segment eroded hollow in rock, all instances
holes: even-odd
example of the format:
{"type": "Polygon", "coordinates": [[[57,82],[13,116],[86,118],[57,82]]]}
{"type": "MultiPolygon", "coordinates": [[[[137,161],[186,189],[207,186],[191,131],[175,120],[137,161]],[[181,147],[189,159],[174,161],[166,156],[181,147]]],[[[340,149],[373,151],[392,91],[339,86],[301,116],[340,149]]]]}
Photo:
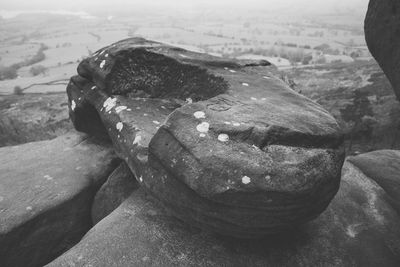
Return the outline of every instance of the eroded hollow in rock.
{"type": "Polygon", "coordinates": [[[196,101],[205,100],[225,92],[229,86],[227,82],[221,77],[214,76],[198,66],[183,64],[171,58],[142,49],[121,51],[117,56],[116,63],[106,79],[106,87],[110,94],[121,94],[133,97],[168,98],[176,98],[184,100],[190,98],[196,101]]]}

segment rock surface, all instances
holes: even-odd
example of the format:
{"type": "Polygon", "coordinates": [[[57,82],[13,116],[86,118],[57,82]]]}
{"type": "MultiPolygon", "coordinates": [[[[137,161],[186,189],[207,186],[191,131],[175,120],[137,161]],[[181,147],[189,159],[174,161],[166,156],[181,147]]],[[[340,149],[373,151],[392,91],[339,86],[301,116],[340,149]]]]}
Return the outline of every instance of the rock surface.
{"type": "Polygon", "coordinates": [[[279,236],[273,236],[260,240],[243,240],[218,236],[190,227],[176,219],[145,196],[142,188],[136,191],[117,209],[88,232],[81,242],[48,266],[194,266],[397,266],[400,261],[400,232],[399,215],[385,200],[386,192],[351,164],[347,162],[344,167],[341,187],[338,193],[325,212],[314,221],[279,236]]]}
{"type": "Polygon", "coordinates": [[[139,185],[126,163],[122,162],[114,171],[96,194],[93,204],[92,209],[92,220],[93,224],[96,224],[118,207],[135,189],[139,188],[139,185]]]}
{"type": "Polygon", "coordinates": [[[29,142],[47,140],[65,134],[73,128],[68,117],[67,98],[65,94],[31,94],[27,95],[20,95],[0,96],[0,147],[20,144],[29,142]]]}
{"type": "Polygon", "coordinates": [[[254,237],[279,232],[315,218],[326,208],[338,189],[343,158],[342,136],[336,122],[331,115],[314,102],[296,93],[278,79],[264,66],[236,61],[227,61],[207,55],[195,53],[138,38],[124,40],[96,52],[94,56],[83,61],[78,68],[79,76],[73,77],[67,89],[70,106],[70,115],[76,129],[92,134],[110,137],[119,156],[125,160],[140,183],[178,217],[191,224],[227,235],[243,237],[254,237]]]}
{"type": "Polygon", "coordinates": [[[110,146],[105,146],[92,137],[88,137],[82,134],[71,133],[52,140],[32,143],[11,147],[0,148],[0,266],[42,266],[52,260],[77,242],[92,227],[90,213],[93,198],[97,190],[116,166],[118,160],[110,146]]]}
{"type": "Polygon", "coordinates": [[[373,180],[383,188],[387,194],[388,200],[396,210],[400,213],[400,151],[396,150],[378,150],[353,157],[349,157],[349,161],[359,168],[366,176],[373,180]]]}
{"type": "Polygon", "coordinates": [[[400,2],[393,0],[370,0],[367,14],[365,20],[365,35],[369,50],[381,67],[390,81],[396,94],[398,99],[400,100],[400,38],[400,2]]]}

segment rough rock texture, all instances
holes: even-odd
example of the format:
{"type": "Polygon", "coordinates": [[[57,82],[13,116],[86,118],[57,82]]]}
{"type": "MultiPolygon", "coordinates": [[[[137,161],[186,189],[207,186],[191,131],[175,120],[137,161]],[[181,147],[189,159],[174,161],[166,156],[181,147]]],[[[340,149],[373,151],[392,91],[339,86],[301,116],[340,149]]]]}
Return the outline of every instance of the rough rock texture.
{"type": "Polygon", "coordinates": [[[70,115],[76,129],[92,134],[110,137],[119,156],[125,160],[140,183],[178,217],[191,224],[227,235],[243,237],[254,237],[279,232],[315,218],[325,209],[338,190],[343,159],[342,137],[338,125],[331,115],[317,104],[293,91],[281,81],[275,78],[264,64],[254,64],[225,60],[207,55],[195,53],[138,38],[121,41],[98,51],[94,56],[83,61],[78,68],[79,76],[73,77],[67,89],[70,107],[70,115]]]}
{"type": "Polygon", "coordinates": [[[50,261],[79,241],[82,236],[91,228],[91,206],[95,193],[108,176],[117,165],[118,161],[110,145],[105,146],[92,137],[88,137],[82,134],[71,133],[52,140],[32,143],[11,147],[0,148],[0,266],[42,266],[50,261]]]}
{"type": "Polygon", "coordinates": [[[398,99],[400,100],[400,2],[396,0],[370,0],[367,14],[365,20],[365,34],[367,43],[370,51],[381,67],[390,81],[396,94],[398,99]]]}
{"type": "Polygon", "coordinates": [[[122,162],[119,167],[114,170],[114,171],[103,185],[97,193],[94,200],[92,208],[92,219],[94,225],[112,212],[114,210],[136,189],[139,188],[139,185],[126,163],[122,162]]]}
{"type": "Polygon", "coordinates": [[[0,96],[0,147],[7,146],[36,141],[47,140],[65,134],[73,128],[68,117],[67,98],[65,94],[31,94],[27,95],[20,95],[0,96]]]}
{"type": "Polygon", "coordinates": [[[388,196],[388,200],[396,210],[400,213],[400,151],[394,150],[380,150],[359,155],[354,157],[350,157],[349,161],[359,168],[366,176],[372,179],[384,189],[388,196]]]}
{"type": "Polygon", "coordinates": [[[350,163],[346,163],[344,167],[341,187],[338,193],[327,209],[319,218],[308,224],[281,235],[268,237],[262,240],[241,240],[213,235],[183,224],[146,197],[141,189],[137,190],[116,210],[90,230],[80,243],[47,266],[196,266],[398,266],[400,259],[400,233],[399,214],[384,200],[387,193],[350,163]]]}

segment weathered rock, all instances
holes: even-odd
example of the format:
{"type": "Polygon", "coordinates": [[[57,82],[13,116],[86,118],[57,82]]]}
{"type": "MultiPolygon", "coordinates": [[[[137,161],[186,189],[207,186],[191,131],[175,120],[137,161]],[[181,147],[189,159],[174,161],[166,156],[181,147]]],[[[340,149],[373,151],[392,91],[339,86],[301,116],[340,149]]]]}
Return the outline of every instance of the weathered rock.
{"type": "Polygon", "coordinates": [[[91,228],[91,206],[95,193],[108,176],[117,165],[118,160],[109,144],[105,147],[92,137],[88,137],[82,134],[71,133],[52,140],[32,143],[11,147],[0,148],[0,266],[42,266],[50,261],[79,241],[84,234],[91,228]]]}
{"type": "Polygon", "coordinates": [[[393,0],[370,0],[367,14],[365,20],[365,35],[369,50],[381,67],[390,81],[396,94],[398,99],[400,100],[400,38],[400,2],[393,0]]]}
{"type": "Polygon", "coordinates": [[[338,190],[343,159],[342,136],[335,120],[317,104],[293,91],[279,79],[274,78],[266,67],[241,62],[227,61],[207,55],[195,53],[138,38],[133,38],[116,43],[97,52],[94,56],[83,61],[77,69],[80,76],[73,78],[67,90],[70,102],[71,117],[77,129],[93,134],[108,133],[119,156],[125,160],[138,180],[157,198],[178,217],[194,225],[228,235],[244,237],[255,237],[282,231],[315,218],[324,210],[338,190]],[[87,128],[87,121],[91,121],[93,127],[87,128]]]}
{"type": "Polygon", "coordinates": [[[383,188],[387,194],[388,200],[396,210],[400,213],[400,151],[394,150],[380,150],[359,155],[354,157],[350,157],[349,161],[359,168],[365,175],[376,182],[379,186],[383,188]]]}
{"type": "Polygon", "coordinates": [[[280,235],[260,240],[243,240],[212,235],[205,231],[200,231],[183,224],[144,196],[142,189],[137,190],[116,210],[90,230],[80,243],[47,266],[176,266],[398,266],[400,262],[400,233],[399,214],[384,200],[387,193],[350,163],[346,163],[344,167],[341,187],[338,193],[325,212],[314,221],[280,235]]]}
{"type": "Polygon", "coordinates": [[[102,186],[95,196],[92,208],[92,219],[94,225],[112,212],[114,210],[136,189],[139,188],[139,185],[126,163],[122,162],[119,167],[117,167],[107,180],[102,186]]]}
{"type": "Polygon", "coordinates": [[[73,129],[68,117],[67,100],[66,94],[30,94],[28,95],[13,95],[0,97],[0,147],[20,144],[29,142],[46,140],[51,139],[64,134],[73,129]]]}

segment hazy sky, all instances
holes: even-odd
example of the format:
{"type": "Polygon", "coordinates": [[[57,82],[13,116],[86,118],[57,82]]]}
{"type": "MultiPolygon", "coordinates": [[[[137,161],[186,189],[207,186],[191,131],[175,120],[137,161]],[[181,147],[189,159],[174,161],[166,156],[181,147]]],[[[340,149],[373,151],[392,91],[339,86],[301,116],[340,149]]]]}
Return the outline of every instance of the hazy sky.
{"type": "Polygon", "coordinates": [[[253,6],[272,9],[283,6],[288,6],[298,8],[300,13],[302,7],[313,7],[327,9],[337,7],[345,7],[356,8],[354,7],[366,8],[368,0],[244,0],[240,1],[236,0],[69,0],[65,1],[55,0],[0,0],[0,9],[29,9],[33,8],[38,9],[50,9],[87,10],[91,8],[99,9],[100,7],[117,6],[121,8],[127,7],[156,6],[167,6],[173,8],[186,8],[214,6],[230,6],[249,7],[253,6]]]}

